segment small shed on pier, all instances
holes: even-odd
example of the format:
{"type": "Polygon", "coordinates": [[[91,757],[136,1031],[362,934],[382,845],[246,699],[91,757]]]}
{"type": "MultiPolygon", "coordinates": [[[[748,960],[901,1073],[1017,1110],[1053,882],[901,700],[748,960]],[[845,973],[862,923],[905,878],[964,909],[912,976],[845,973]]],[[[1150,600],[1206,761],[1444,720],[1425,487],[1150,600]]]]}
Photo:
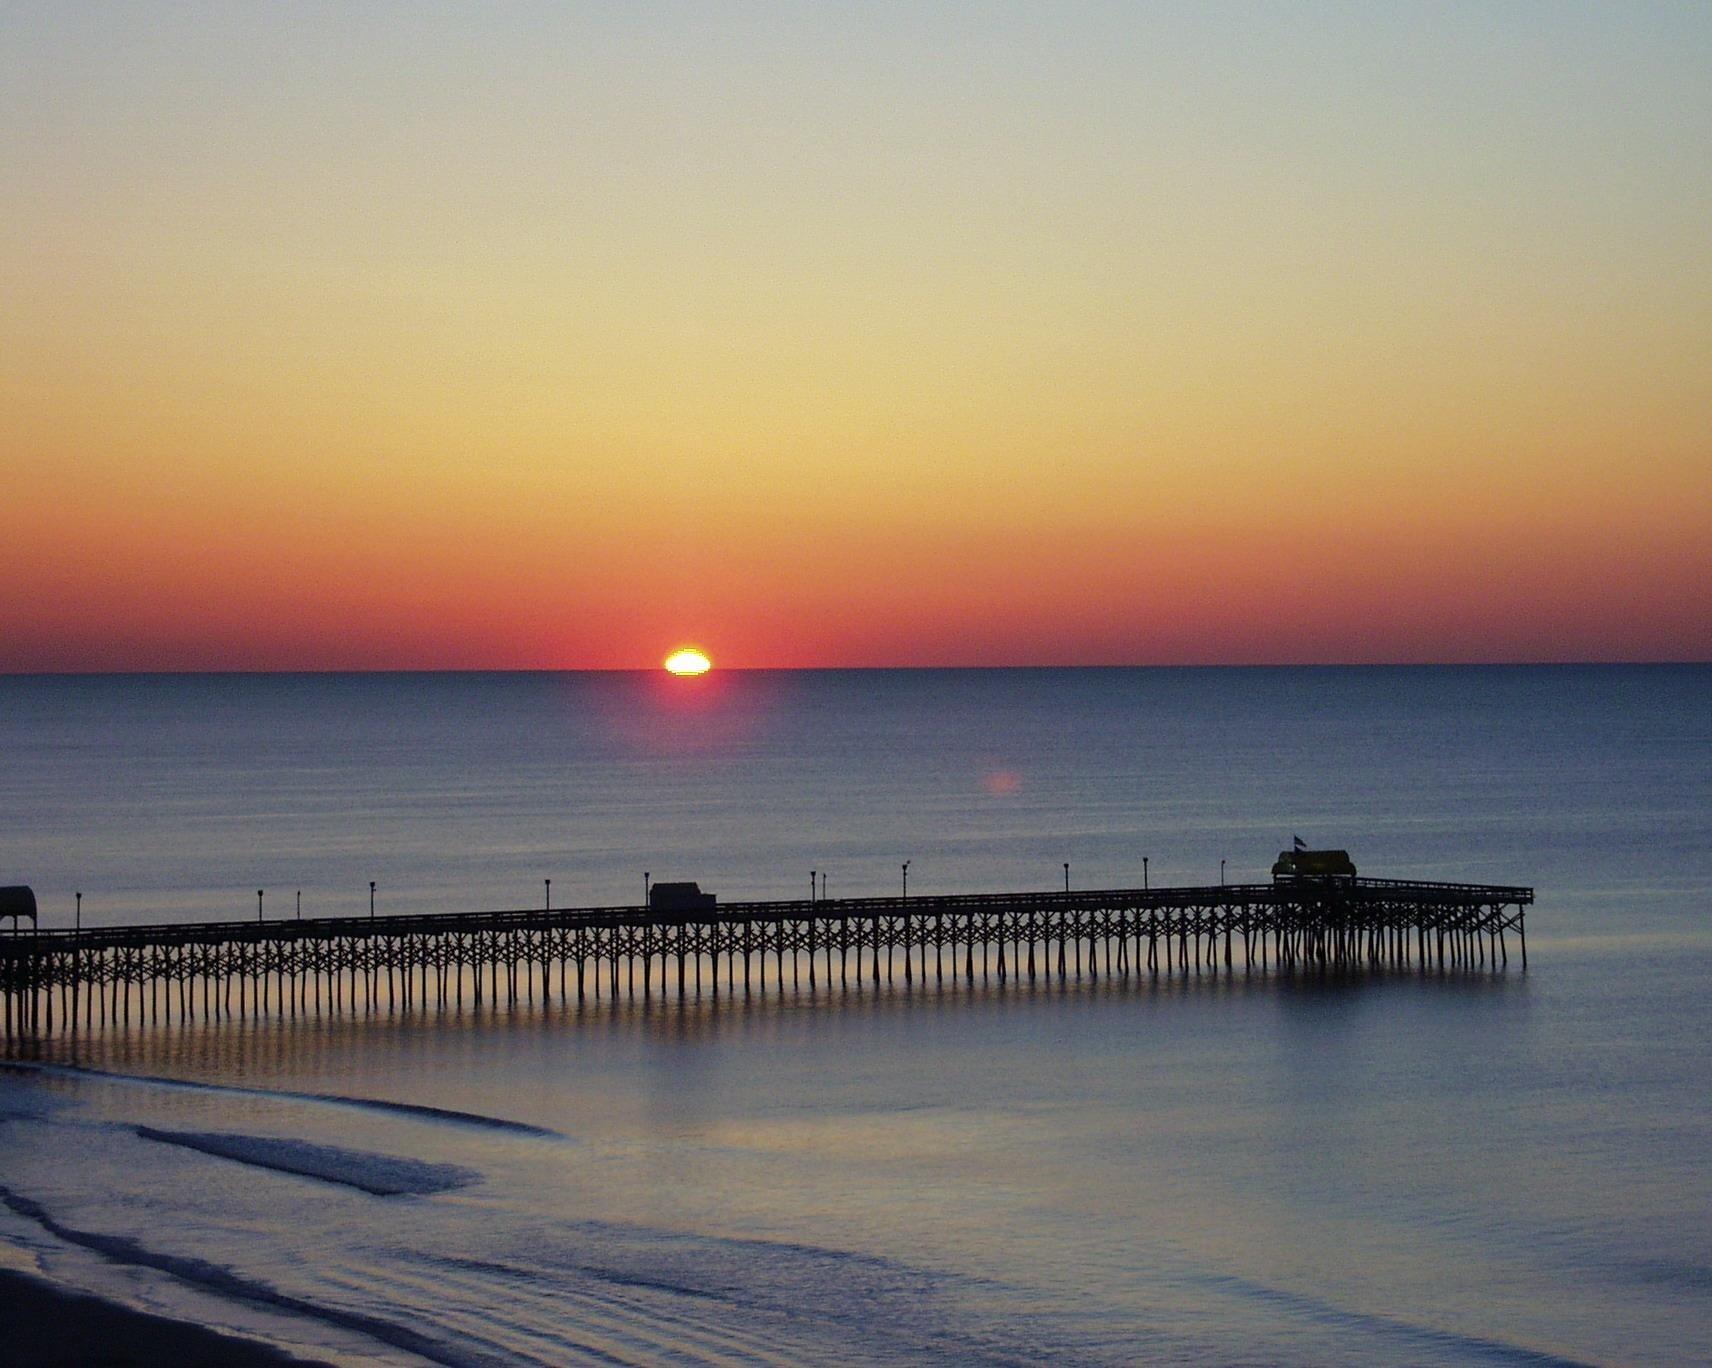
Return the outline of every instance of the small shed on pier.
{"type": "Polygon", "coordinates": [[[701,891],[698,883],[693,881],[678,882],[655,882],[649,890],[649,908],[655,911],[681,912],[711,910],[717,906],[716,894],[701,891]]]}
{"type": "Polygon", "coordinates": [[[11,920],[15,931],[21,920],[28,919],[34,927],[37,921],[37,904],[32,888],[24,885],[0,887],[0,920],[11,920]]]}

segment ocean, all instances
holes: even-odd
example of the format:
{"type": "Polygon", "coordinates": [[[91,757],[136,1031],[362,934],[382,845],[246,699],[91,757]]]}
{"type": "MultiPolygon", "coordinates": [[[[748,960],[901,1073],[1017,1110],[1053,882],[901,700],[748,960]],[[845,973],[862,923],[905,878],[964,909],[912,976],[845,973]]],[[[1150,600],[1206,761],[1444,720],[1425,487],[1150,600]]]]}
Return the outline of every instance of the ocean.
{"type": "Polygon", "coordinates": [[[1154,885],[1259,880],[1292,837],[1349,849],[1364,875],[1533,884],[1528,968],[1448,974],[1168,973],[1068,982],[774,988],[757,995],[121,1029],[10,1046],[0,1061],[0,1262],[127,1305],[219,1326],[333,1363],[547,1364],[590,1363],[1686,1363],[1712,1355],[1712,667],[1565,667],[716,672],[696,681],[646,674],[0,677],[0,882],[34,886],[45,926],[85,925],[246,917],[327,916],[390,912],[541,906],[601,905],[639,902],[645,872],[739,898],[805,897],[813,869],[834,898],[896,891],[907,859],[911,894],[1062,887],[1154,885]]]}

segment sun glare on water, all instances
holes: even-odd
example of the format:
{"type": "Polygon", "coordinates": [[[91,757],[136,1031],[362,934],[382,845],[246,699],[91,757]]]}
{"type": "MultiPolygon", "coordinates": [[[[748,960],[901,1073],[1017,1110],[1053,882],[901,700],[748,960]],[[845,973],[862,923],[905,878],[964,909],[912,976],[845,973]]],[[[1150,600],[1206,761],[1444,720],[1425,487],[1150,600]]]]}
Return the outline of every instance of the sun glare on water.
{"type": "Polygon", "coordinates": [[[673,675],[688,676],[704,674],[711,669],[712,663],[709,657],[700,650],[690,646],[673,651],[664,661],[664,668],[673,675]]]}

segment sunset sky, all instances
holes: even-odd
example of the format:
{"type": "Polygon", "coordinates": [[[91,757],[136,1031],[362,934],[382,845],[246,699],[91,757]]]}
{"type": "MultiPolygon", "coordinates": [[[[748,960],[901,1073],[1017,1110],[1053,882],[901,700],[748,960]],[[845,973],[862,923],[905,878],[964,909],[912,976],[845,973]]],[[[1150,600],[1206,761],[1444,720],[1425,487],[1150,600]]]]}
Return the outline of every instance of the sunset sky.
{"type": "Polygon", "coordinates": [[[8,5],[0,21],[0,670],[646,667],[686,640],[723,666],[1712,658],[1712,3],[959,4],[8,5]]]}

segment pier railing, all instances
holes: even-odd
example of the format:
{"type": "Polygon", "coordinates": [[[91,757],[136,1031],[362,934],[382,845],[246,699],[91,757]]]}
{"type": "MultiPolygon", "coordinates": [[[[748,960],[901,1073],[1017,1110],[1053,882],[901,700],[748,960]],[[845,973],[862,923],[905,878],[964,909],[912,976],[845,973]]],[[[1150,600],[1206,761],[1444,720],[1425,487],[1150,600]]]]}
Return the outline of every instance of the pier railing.
{"type": "Polygon", "coordinates": [[[1515,931],[1526,968],[1524,909],[1534,901],[1528,887],[1364,878],[1296,878],[1256,884],[741,902],[691,912],[628,906],[113,926],[0,935],[0,987],[8,1036],[144,1021],[380,1009],[494,1004],[552,997],[555,970],[560,998],[635,996],[640,971],[642,996],[712,992],[751,992],[772,983],[848,984],[902,980],[1069,977],[1190,972],[1242,969],[1506,968],[1509,932],[1515,931]]]}

